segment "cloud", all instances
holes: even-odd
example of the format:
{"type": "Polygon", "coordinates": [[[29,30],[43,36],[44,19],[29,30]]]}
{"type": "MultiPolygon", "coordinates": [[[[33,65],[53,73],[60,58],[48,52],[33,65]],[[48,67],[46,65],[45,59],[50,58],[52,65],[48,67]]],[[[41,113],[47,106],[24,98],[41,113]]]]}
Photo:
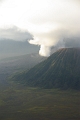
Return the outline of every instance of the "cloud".
{"type": "Polygon", "coordinates": [[[0,27],[4,26],[4,29],[0,29],[0,37],[4,37],[11,38],[16,40],[20,40],[28,38],[28,39],[32,39],[28,42],[32,44],[39,45],[40,47],[39,55],[40,54],[45,56],[49,56],[50,54],[51,47],[56,46],[65,46],[61,44],[65,43],[63,41],[64,38],[69,38],[69,40],[70,40],[75,37],[76,39],[76,37],[80,38],[80,34],[79,36],[80,30],[80,0],[34,0],[34,3],[33,0],[6,0],[2,6],[0,8],[0,27]],[[14,25],[18,27],[16,28],[14,27],[5,29],[6,24],[7,25],[14,25]],[[34,36],[34,40],[33,40],[33,36],[34,36]],[[25,30],[26,28],[26,32],[25,30]]]}
{"type": "Polygon", "coordinates": [[[27,31],[22,30],[15,26],[13,26],[8,28],[4,29],[6,28],[0,29],[0,39],[4,39],[3,38],[7,39],[11,39],[19,41],[28,40],[33,38],[32,34],[31,34],[27,31]]]}
{"type": "Polygon", "coordinates": [[[0,4],[5,1],[6,0],[0,0],[0,4]]]}
{"type": "Polygon", "coordinates": [[[77,38],[74,37],[72,38],[70,38],[64,39],[64,43],[65,47],[75,47],[78,48],[76,47],[80,48],[80,37],[75,37],[77,38]]]}
{"type": "Polygon", "coordinates": [[[69,26],[65,28],[59,28],[55,30],[53,29],[52,31],[45,33],[41,34],[43,33],[36,35],[38,37],[34,37],[34,40],[30,40],[29,42],[30,44],[39,45],[40,47],[39,54],[43,56],[50,56],[51,51],[51,47],[57,47],[57,49],[56,50],[63,47],[80,47],[80,36],[79,31],[71,29],[70,28],[69,26]]]}
{"type": "Polygon", "coordinates": [[[0,0],[1,3],[3,0],[0,0]]]}
{"type": "MultiPolygon", "coordinates": [[[[73,46],[73,45],[71,45],[73,41],[79,42],[75,39],[75,40],[71,40],[74,38],[79,38],[79,40],[80,42],[80,14],[79,10],[80,12],[80,7],[76,6],[78,5],[73,3],[77,2],[76,3],[80,2],[78,1],[77,1],[73,0],[75,1],[70,0],[66,1],[62,0],[58,0],[53,2],[55,3],[51,5],[51,9],[50,10],[48,9],[40,16],[37,17],[39,17],[38,20],[36,16],[36,19],[34,19],[34,17],[32,22],[36,24],[36,22],[38,27],[43,26],[42,29],[42,33],[40,29],[40,32],[34,32],[33,30],[33,33],[34,37],[35,35],[34,40],[32,40],[28,41],[32,44],[40,45],[40,49],[39,53],[44,56],[50,56],[50,51],[52,46],[59,46],[59,48],[66,45],[65,44],[63,41],[64,39],[65,38],[71,41],[71,44],[68,40],[68,44],[70,44],[70,46],[73,46]],[[53,5],[53,9],[52,7],[53,5]]],[[[76,46],[75,44],[74,47],[75,46],[76,46]]]]}
{"type": "Polygon", "coordinates": [[[77,3],[80,3],[80,0],[71,0],[77,3]]]}

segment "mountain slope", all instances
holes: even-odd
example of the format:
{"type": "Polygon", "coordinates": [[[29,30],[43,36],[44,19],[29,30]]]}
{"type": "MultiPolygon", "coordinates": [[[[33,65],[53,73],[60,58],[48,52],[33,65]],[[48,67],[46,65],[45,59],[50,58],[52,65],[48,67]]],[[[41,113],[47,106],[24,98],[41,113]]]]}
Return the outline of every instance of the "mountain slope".
{"type": "Polygon", "coordinates": [[[52,88],[54,87],[64,89],[72,88],[73,89],[80,89],[80,49],[76,48],[64,48],[59,50],[53,54],[46,60],[37,65],[31,69],[27,72],[24,72],[19,74],[12,77],[12,80],[25,84],[28,86],[34,86],[46,88],[52,88]]]}
{"type": "Polygon", "coordinates": [[[0,74],[3,74],[1,73],[6,74],[4,73],[13,74],[15,72],[19,72],[24,70],[28,70],[37,64],[41,62],[47,58],[42,56],[41,56],[37,53],[31,53],[33,54],[29,54],[18,56],[7,58],[1,59],[0,62],[0,74]]]}

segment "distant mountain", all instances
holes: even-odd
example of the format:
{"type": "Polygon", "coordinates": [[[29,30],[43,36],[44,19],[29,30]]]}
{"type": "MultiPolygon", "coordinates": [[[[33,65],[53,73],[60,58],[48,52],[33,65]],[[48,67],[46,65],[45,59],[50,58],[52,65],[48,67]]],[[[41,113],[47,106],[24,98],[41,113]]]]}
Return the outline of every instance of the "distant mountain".
{"type": "Polygon", "coordinates": [[[16,75],[11,78],[13,80],[20,83],[24,84],[28,86],[47,88],[53,88],[53,87],[57,88],[66,89],[70,88],[73,89],[78,89],[79,91],[80,87],[80,49],[76,48],[64,48],[59,50],[53,54],[46,60],[37,65],[31,69],[27,72],[26,71],[22,73],[16,75]]]}
{"type": "Polygon", "coordinates": [[[28,70],[32,67],[46,59],[46,57],[41,56],[37,53],[33,53],[29,54],[23,55],[13,57],[5,58],[0,60],[0,74],[3,73],[10,73],[8,74],[12,73],[11,74],[14,72],[17,72],[25,70],[28,70]]]}
{"type": "Polygon", "coordinates": [[[20,41],[17,41],[5,39],[1,40],[0,41],[0,59],[8,57],[12,57],[15,56],[28,54],[38,52],[39,48],[38,46],[35,46],[28,43],[28,41],[22,41],[24,42],[20,41]]]}

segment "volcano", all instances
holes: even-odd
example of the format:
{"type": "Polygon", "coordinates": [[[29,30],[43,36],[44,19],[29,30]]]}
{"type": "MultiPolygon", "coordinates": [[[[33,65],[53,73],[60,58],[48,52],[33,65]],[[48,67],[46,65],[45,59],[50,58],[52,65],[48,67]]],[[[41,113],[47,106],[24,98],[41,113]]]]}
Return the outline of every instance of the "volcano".
{"type": "Polygon", "coordinates": [[[44,61],[40,63],[34,67],[32,68],[28,71],[23,72],[19,74],[17,74],[11,78],[13,80],[19,83],[24,84],[27,86],[35,87],[48,88],[46,89],[50,88],[54,88],[67,89],[73,89],[80,90],[80,48],[63,48],[54,53],[44,61]]]}

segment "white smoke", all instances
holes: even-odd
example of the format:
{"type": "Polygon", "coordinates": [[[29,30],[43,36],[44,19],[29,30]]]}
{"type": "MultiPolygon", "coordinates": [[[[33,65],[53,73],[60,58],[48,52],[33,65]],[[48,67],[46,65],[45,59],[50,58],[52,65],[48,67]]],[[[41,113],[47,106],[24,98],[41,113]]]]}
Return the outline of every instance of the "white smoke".
{"type": "MultiPolygon", "coordinates": [[[[61,47],[65,46],[64,42],[63,41],[64,38],[69,38],[71,39],[75,37],[76,39],[76,37],[80,38],[80,0],[34,0],[34,3],[33,0],[15,0],[15,3],[14,0],[2,0],[0,1],[5,1],[0,7],[0,26],[6,27],[6,25],[14,25],[23,30],[13,29],[13,30],[11,29],[6,31],[1,29],[0,32],[0,37],[6,36],[6,38],[12,38],[16,40],[28,39],[30,44],[39,45],[40,47],[39,54],[44,56],[48,56],[50,55],[51,47],[56,46],[60,48],[61,47]],[[27,31],[23,31],[24,29],[29,30],[27,31]],[[34,35],[34,40],[33,38],[34,35]],[[31,39],[33,40],[30,40],[31,39]]],[[[68,44],[70,43],[69,41],[68,44]]]]}
{"type": "Polygon", "coordinates": [[[79,39],[80,37],[80,3],[78,6],[79,1],[75,1],[75,0],[74,1],[70,0],[66,1],[62,0],[58,0],[53,2],[53,6],[50,2],[51,8],[49,6],[49,9],[45,11],[45,13],[41,15],[43,16],[38,16],[38,19],[36,15],[36,19],[33,19],[33,24],[35,24],[35,28],[37,28],[36,32],[32,31],[32,33],[34,36],[34,40],[30,40],[29,43],[33,44],[41,46],[40,47],[39,54],[43,56],[50,56],[51,47],[56,46],[59,48],[61,47],[65,47],[65,42],[63,41],[65,37],[66,39],[68,38],[70,39],[78,37],[79,39]],[[36,24],[37,22],[37,26],[36,24]],[[76,3],[78,4],[75,4],[76,3]]]}
{"type": "Polygon", "coordinates": [[[41,36],[39,34],[38,38],[34,38],[34,39],[29,41],[30,44],[39,45],[40,47],[39,54],[42,56],[48,56],[46,57],[50,56],[51,52],[51,49],[54,45],[54,49],[56,47],[58,50],[60,48],[73,46],[74,48],[76,45],[77,39],[78,37],[78,41],[77,45],[80,41],[80,36],[78,32],[76,34],[76,31],[74,32],[68,29],[67,30],[63,29],[59,29],[51,32],[50,30],[50,33],[46,33],[46,35],[44,32],[44,36],[42,33],[41,36]],[[65,46],[67,43],[68,41],[68,44],[69,45],[65,46]],[[71,42],[70,44],[69,42],[70,40],[71,42]],[[74,43],[74,47],[73,45],[74,43]]]}
{"type": "Polygon", "coordinates": [[[50,56],[51,48],[49,46],[41,45],[40,47],[39,54],[42,56],[50,56]]]}
{"type": "Polygon", "coordinates": [[[78,32],[76,34],[76,30],[74,33],[73,30],[69,29],[71,30],[67,29],[63,28],[64,29],[59,29],[48,32],[43,34],[43,33],[39,35],[37,36],[39,37],[34,37],[34,39],[29,41],[30,44],[39,45],[40,47],[39,54],[42,56],[48,56],[46,57],[50,56],[51,52],[51,49],[54,45],[54,49],[56,46],[57,49],[56,50],[60,48],[67,47],[71,45],[65,46],[66,42],[67,41],[64,41],[65,38],[68,42],[70,40],[71,41],[70,45],[72,43],[73,45],[73,43],[72,39],[77,37],[77,35],[80,39],[80,36],[78,32]]]}
{"type": "MultiPolygon", "coordinates": [[[[58,42],[47,37],[46,38],[44,34],[44,36],[40,35],[42,36],[38,38],[34,38],[34,39],[29,41],[30,44],[39,45],[40,47],[39,53],[41,56],[45,56],[49,57],[51,52],[51,47],[57,43],[58,42]]],[[[46,36],[47,36],[47,35],[46,34],[46,36]]],[[[56,40],[57,40],[57,39],[56,38],[56,40]]]]}

